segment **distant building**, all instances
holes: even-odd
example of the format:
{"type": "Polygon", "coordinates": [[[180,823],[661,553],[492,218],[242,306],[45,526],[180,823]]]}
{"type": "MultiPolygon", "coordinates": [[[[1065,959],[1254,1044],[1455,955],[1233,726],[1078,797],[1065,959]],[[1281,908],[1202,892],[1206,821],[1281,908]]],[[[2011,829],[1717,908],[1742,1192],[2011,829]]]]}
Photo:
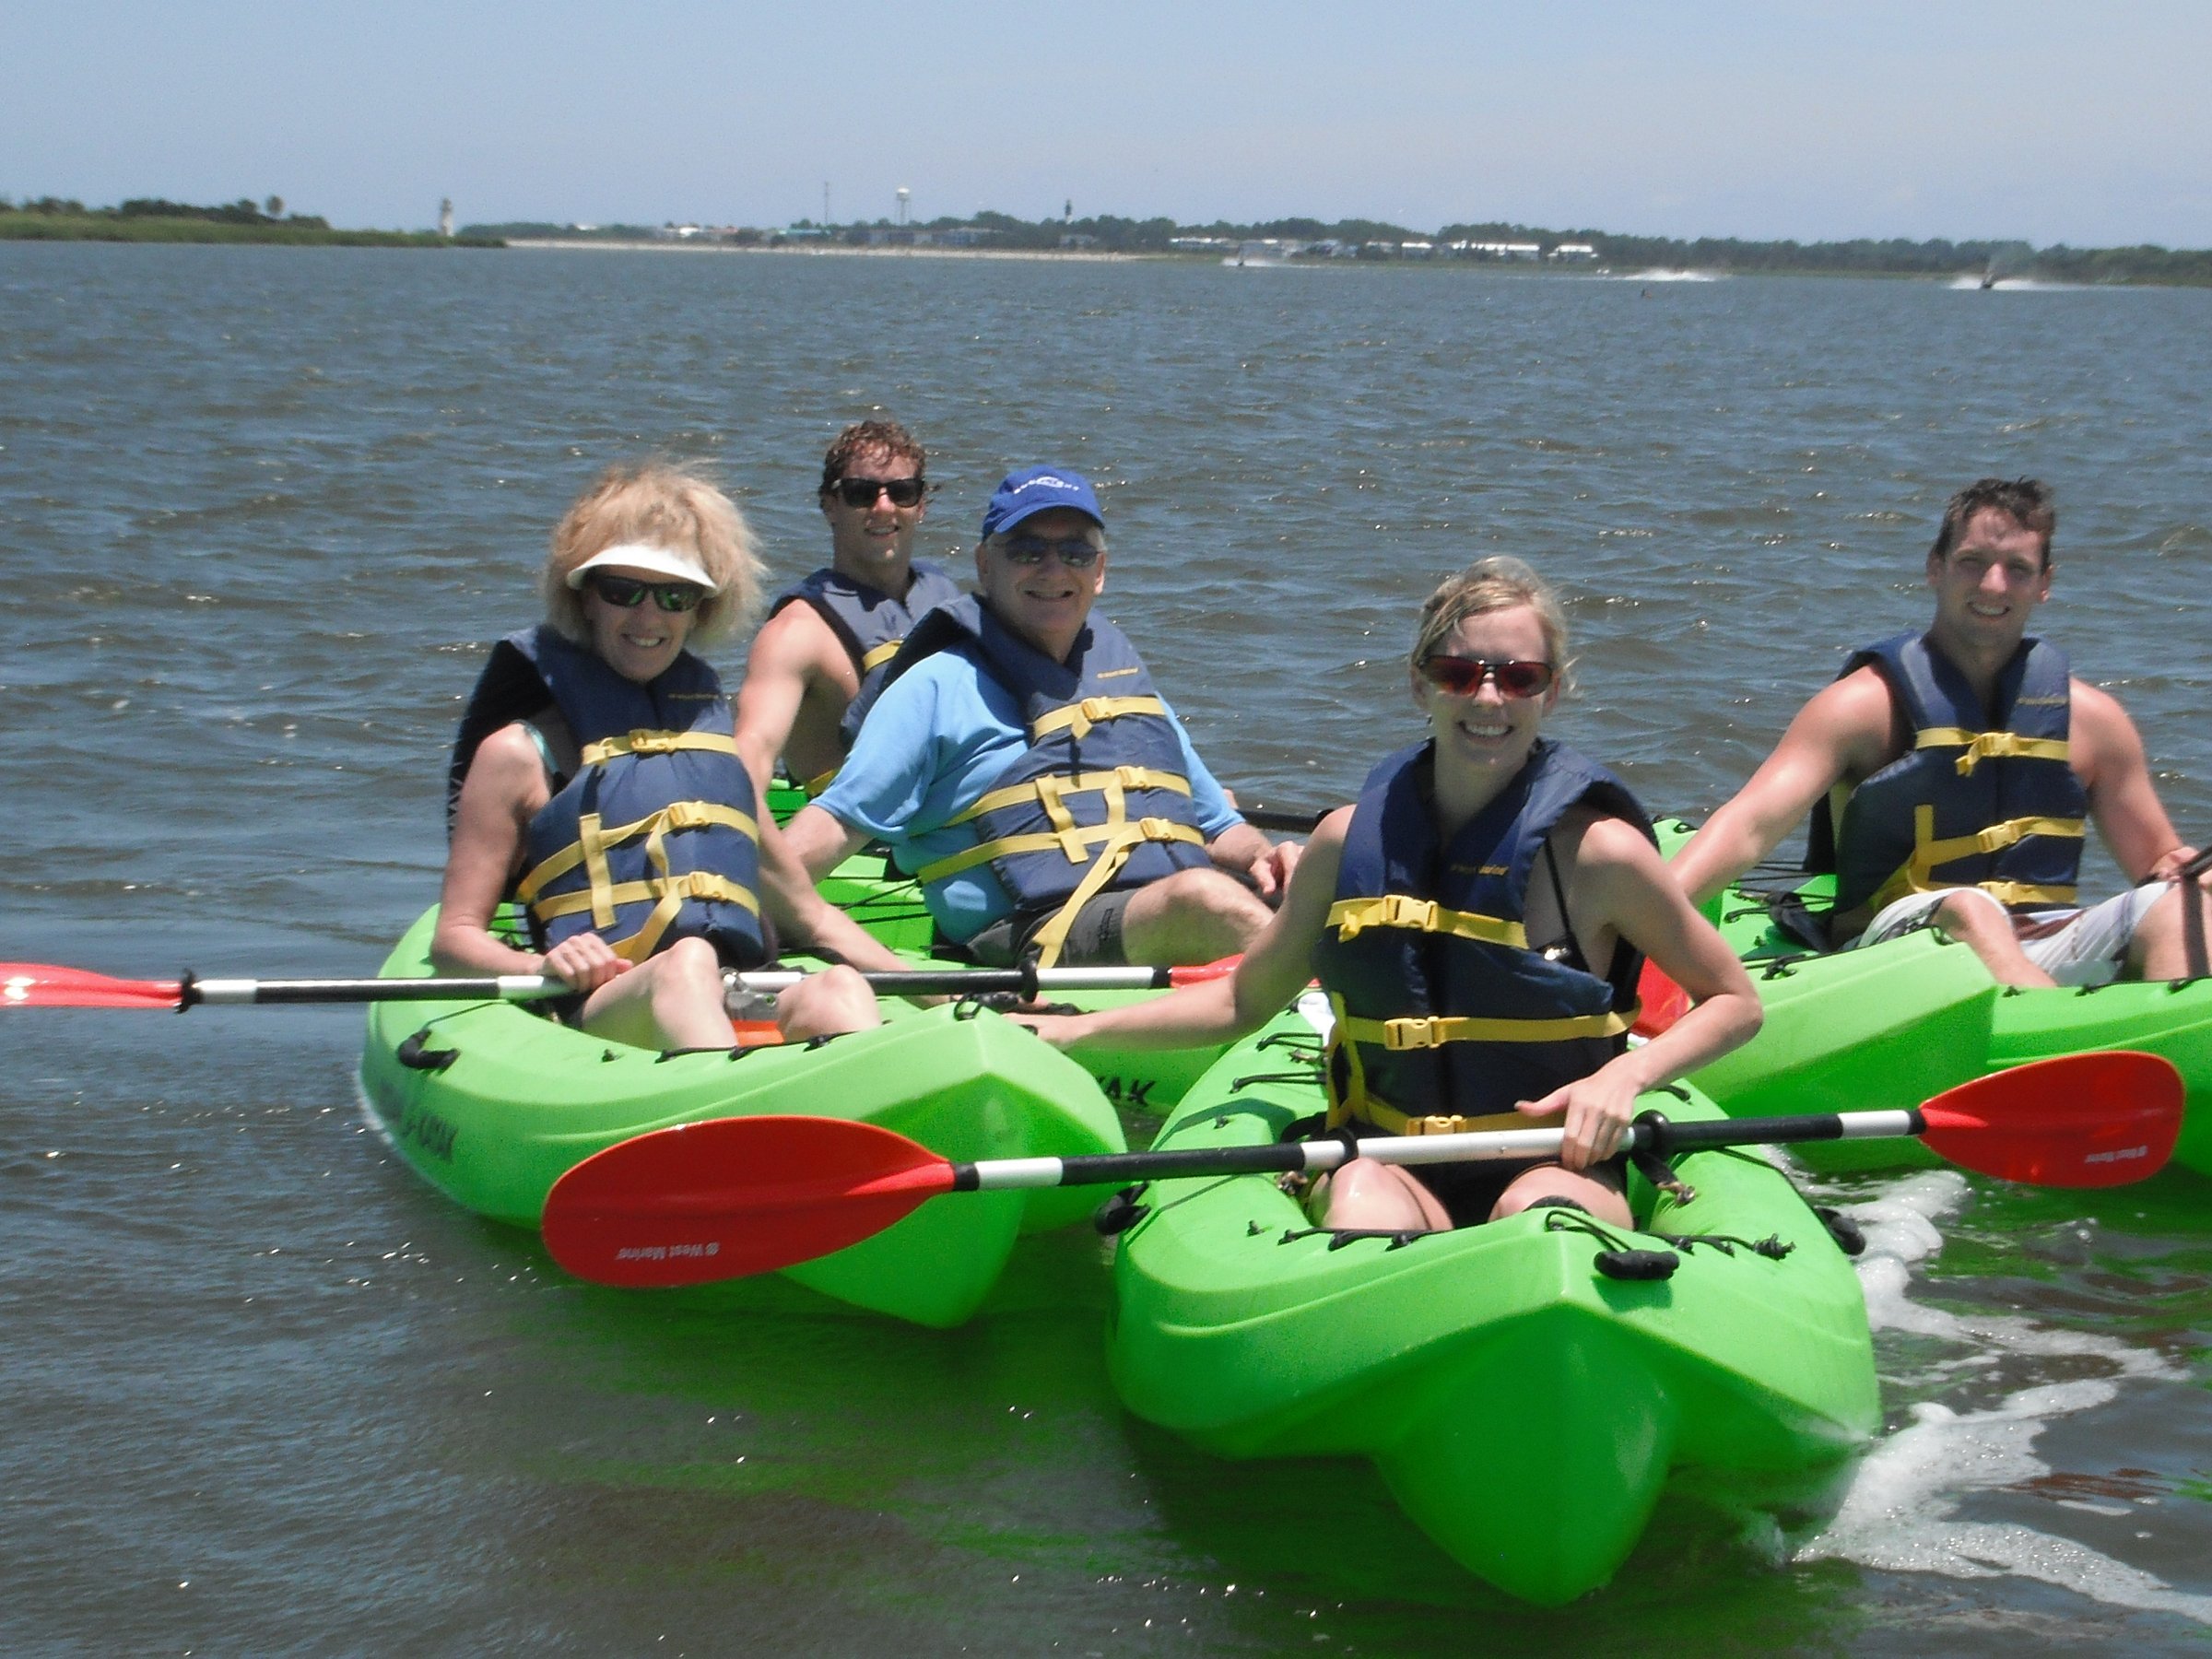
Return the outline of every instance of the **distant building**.
{"type": "Polygon", "coordinates": [[[449,239],[453,235],[453,206],[450,197],[441,200],[440,212],[439,231],[441,237],[449,239]]]}
{"type": "Polygon", "coordinates": [[[1064,233],[1059,240],[1059,246],[1064,249],[1087,249],[1096,246],[1099,239],[1094,235],[1084,233],[1064,233]]]}
{"type": "Polygon", "coordinates": [[[1588,243],[1563,243],[1556,244],[1549,256],[1556,260],[1594,260],[1597,255],[1594,246],[1588,243]]]}
{"type": "Polygon", "coordinates": [[[1234,239],[1219,237],[1195,236],[1178,236],[1171,239],[1169,245],[1172,251],[1186,253],[1224,253],[1236,251],[1240,245],[1234,239]]]}
{"type": "Polygon", "coordinates": [[[1399,242],[1398,248],[1400,254],[1405,257],[1427,258],[1432,256],[1435,245],[1429,240],[1409,239],[1399,242]]]}
{"type": "Polygon", "coordinates": [[[1535,261],[1543,255],[1540,244],[1533,242],[1516,242],[1457,240],[1447,244],[1449,252],[1461,256],[1483,259],[1535,261]]]}

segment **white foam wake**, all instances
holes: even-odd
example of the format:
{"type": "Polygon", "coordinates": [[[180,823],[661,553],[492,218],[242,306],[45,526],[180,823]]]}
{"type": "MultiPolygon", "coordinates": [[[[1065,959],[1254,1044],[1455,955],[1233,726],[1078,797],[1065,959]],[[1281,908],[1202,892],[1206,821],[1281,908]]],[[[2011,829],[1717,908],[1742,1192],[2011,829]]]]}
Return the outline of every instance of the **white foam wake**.
{"type": "Polygon", "coordinates": [[[1876,1570],[1937,1573],[1968,1580],[2016,1574],[2058,1586],[2111,1606],[2180,1615],[2212,1626],[2212,1597],[2179,1593],[2156,1577],[2077,1543],[2017,1524],[1962,1521],[1956,1512],[1966,1495],[2029,1483],[2052,1472],[2031,1448],[2053,1419],[2112,1401],[2125,1382],[2182,1380],[2186,1374],[2159,1356],[2102,1336],[1998,1314],[1959,1314],[1914,1301],[1908,1294],[1912,1268],[1941,1247],[1936,1221],[1958,1212],[1967,1189],[1963,1177],[1946,1170],[1908,1178],[1871,1201],[1848,1207],[1868,1237],[1859,1268],[1873,1326],[1951,1345],[1963,1352],[1928,1362],[1922,1375],[1929,1380],[2021,1359],[2061,1360],[2070,1372],[2085,1359],[2104,1362],[2112,1375],[2035,1384],[2017,1390],[1990,1408],[1960,1412],[1930,1401],[1913,1406],[1912,1422],[1879,1443],[1859,1463],[1833,1519],[1792,1551],[1793,1560],[1843,1559],[1876,1570]]]}

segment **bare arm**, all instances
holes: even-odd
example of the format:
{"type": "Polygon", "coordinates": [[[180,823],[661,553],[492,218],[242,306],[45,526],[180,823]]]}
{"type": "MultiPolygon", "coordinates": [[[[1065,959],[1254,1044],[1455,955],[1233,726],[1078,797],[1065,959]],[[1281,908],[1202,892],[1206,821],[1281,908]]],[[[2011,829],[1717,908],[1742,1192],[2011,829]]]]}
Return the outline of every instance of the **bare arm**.
{"type": "Polygon", "coordinates": [[[479,745],[465,779],[440,898],[440,917],[430,947],[433,960],[440,969],[504,974],[538,971],[542,959],[535,953],[512,948],[492,936],[489,923],[507,892],[521,855],[524,828],[547,797],[543,769],[535,747],[519,724],[495,731],[479,745]]]}
{"type": "Polygon", "coordinates": [[[1693,904],[1702,904],[1774,850],[1828,790],[1847,777],[1866,777],[1885,764],[1891,734],[1891,703],[1885,681],[1869,666],[1825,688],[1802,708],[1773,751],[1735,795],[1714,814],[1672,861],[1673,877],[1693,904]]]}
{"type": "Polygon", "coordinates": [[[1640,830],[1609,817],[1554,834],[1571,865],[1569,903],[1577,936],[1588,942],[1608,935],[1625,939],[1688,991],[1696,1005],[1668,1030],[1642,1046],[1632,1046],[1594,1073],[1521,1108],[1533,1115],[1567,1114],[1561,1160],[1571,1170],[1609,1155],[1622,1144],[1640,1093],[1673,1080],[1747,1041],[1759,1030],[1763,1014],[1749,977],[1716,931],[1699,915],[1640,830]]]}
{"type": "Polygon", "coordinates": [[[843,912],[824,900],[789,845],[786,835],[764,817],[760,825],[761,898],[765,908],[781,933],[795,944],[809,945],[864,971],[900,971],[912,966],[867,933],[843,912]]]}
{"type": "Polygon", "coordinates": [[[1185,986],[1159,997],[1080,1017],[1022,1018],[1058,1048],[1084,1048],[1111,1040],[1122,1047],[1170,1048],[1230,1041],[1254,1030],[1288,1005],[1312,980],[1311,957],[1333,900],[1345,831],[1352,812],[1346,806],[1324,818],[1292,873],[1283,904],[1241,959],[1232,977],[1185,986]]]}
{"type": "Polygon", "coordinates": [[[848,827],[817,805],[808,804],[784,826],[781,836],[790,853],[801,865],[809,879],[818,881],[866,843],[866,832],[848,827]]]}
{"type": "Polygon", "coordinates": [[[2132,882],[2170,878],[2196,851],[2183,843],[2156,792],[2139,732],[2116,699],[2077,680],[2073,688],[2071,742],[2077,771],[2089,797],[2089,812],[2103,844],[2132,882]]]}
{"type": "Polygon", "coordinates": [[[1217,866],[1249,877],[1260,896],[1272,900],[1284,892],[1302,851],[1295,841],[1274,842],[1250,823],[1239,820],[1206,844],[1207,854],[1217,866]]]}
{"type": "MultiPolygon", "coordinates": [[[[735,734],[739,755],[752,779],[756,794],[764,798],[778,759],[787,753],[805,702],[841,667],[851,673],[843,649],[809,606],[792,603],[760,628],[748,652],[746,677],[735,701],[735,734]]],[[[854,687],[836,687],[849,700],[854,687]]]]}

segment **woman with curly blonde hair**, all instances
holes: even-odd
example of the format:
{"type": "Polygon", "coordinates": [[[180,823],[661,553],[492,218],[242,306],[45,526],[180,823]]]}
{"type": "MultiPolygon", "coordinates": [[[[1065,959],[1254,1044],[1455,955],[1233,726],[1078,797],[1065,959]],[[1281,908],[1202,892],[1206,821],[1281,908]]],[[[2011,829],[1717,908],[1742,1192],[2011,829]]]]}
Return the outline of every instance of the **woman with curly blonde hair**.
{"type": "MultiPolygon", "coordinates": [[[[465,712],[449,774],[450,848],[432,954],[449,971],[555,974],[578,994],[565,1013],[595,1035],[663,1051],[732,1046],[721,973],[770,960],[781,933],[865,967],[898,968],[898,959],[818,897],[759,806],[731,736],[731,713],[716,674],[689,646],[733,631],[751,618],[763,571],[743,515],[721,490],[687,466],[649,462],[610,468],[573,504],[556,529],[541,579],[547,619],[497,644],[465,712]],[[491,924],[507,901],[522,909],[531,947],[506,942],[491,924]]],[[[872,1027],[880,1018],[871,991],[849,967],[814,977],[779,1000],[778,1020],[790,1036],[872,1027]]]]}

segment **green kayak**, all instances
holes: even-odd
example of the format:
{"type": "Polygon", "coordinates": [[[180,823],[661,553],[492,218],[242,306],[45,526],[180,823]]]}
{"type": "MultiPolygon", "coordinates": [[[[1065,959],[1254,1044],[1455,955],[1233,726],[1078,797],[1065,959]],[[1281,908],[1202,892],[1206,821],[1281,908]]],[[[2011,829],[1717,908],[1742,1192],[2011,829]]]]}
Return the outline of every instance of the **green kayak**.
{"type": "MultiPolygon", "coordinates": [[[[2186,1112],[2173,1162],[2212,1174],[2212,981],[2030,989],[1997,986],[1970,949],[1928,929],[1866,948],[1818,954],[1775,924],[1775,896],[1736,887],[1708,908],[1708,914],[1750,970],[1767,1016],[1758,1038],[1696,1074],[1692,1080],[1732,1116],[1905,1107],[1989,1072],[2035,1060],[2095,1050],[2136,1049],[2161,1055],[2178,1067],[2186,1091],[2186,1112]]],[[[1833,1171],[1936,1163],[1936,1157],[1915,1139],[1809,1144],[1796,1152],[1810,1166],[1833,1171]]],[[[1832,877],[1810,877],[1790,886],[1817,908],[1832,897],[1832,877]]],[[[1670,852],[1693,831],[1685,821],[1660,824],[1661,845],[1670,852]]]]}
{"type": "MultiPolygon", "coordinates": [[[[1572,1210],[1544,1208],[1499,1223],[1406,1239],[1320,1233],[1269,1176],[1161,1181],[1141,1194],[1147,1211],[1123,1233],[1116,1265],[1117,1315],[1109,1344],[1112,1378],[1132,1411],[1226,1457],[1363,1455],[1373,1460],[1406,1512],[1454,1559],[1503,1590],[1535,1603],[1556,1606],[1607,1583],[1638,1539],[1671,1469],[1690,1466],[1746,1480],[1832,1465],[1878,1428],[1879,1406],[1866,1313],[1857,1277],[1822,1223],[1778,1171],[1757,1154],[1730,1149],[1684,1155],[1677,1167],[1696,1194],[1684,1204],[1633,1179],[1630,1198],[1646,1231],[1621,1233],[1572,1210]],[[1674,1253],[1673,1277],[1648,1282],[1609,1277],[1597,1264],[1623,1250],[1674,1253]]],[[[1159,1137],[1163,1147],[1266,1142],[1322,1104],[1313,1028],[1295,1011],[1227,1053],[1193,1089],[1159,1137]]],[[[1645,1101],[1683,1119],[1717,1115],[1700,1097],[1668,1090],[1645,1101]]],[[[1318,1520],[1314,1548],[1343,1547],[1318,1520]]]]}
{"type": "MultiPolygon", "coordinates": [[[[922,1009],[890,1000],[884,1027],[812,1045],[762,1046],[739,1053],[657,1054],[589,1037],[517,1005],[499,1002],[372,1004],[361,1068],[364,1097],[398,1153],[420,1174],[464,1206],[503,1222],[535,1228],[553,1181],[590,1154],[641,1132],[700,1119],[762,1113],[830,1115],[881,1124],[954,1159],[1084,1155],[1125,1147],[1116,1112],[1083,1069],[995,1014],[971,1006],[922,1009]]],[[[971,1316],[993,1285],[1020,1233],[1066,1225],[1088,1214],[1096,1195],[1074,1190],[990,1194],[924,1208],[874,1239],[787,1271],[791,1278],[842,1300],[932,1326],[954,1326],[971,1316]]],[[[401,939],[382,970],[386,978],[428,975],[434,909],[401,939]]]]}

